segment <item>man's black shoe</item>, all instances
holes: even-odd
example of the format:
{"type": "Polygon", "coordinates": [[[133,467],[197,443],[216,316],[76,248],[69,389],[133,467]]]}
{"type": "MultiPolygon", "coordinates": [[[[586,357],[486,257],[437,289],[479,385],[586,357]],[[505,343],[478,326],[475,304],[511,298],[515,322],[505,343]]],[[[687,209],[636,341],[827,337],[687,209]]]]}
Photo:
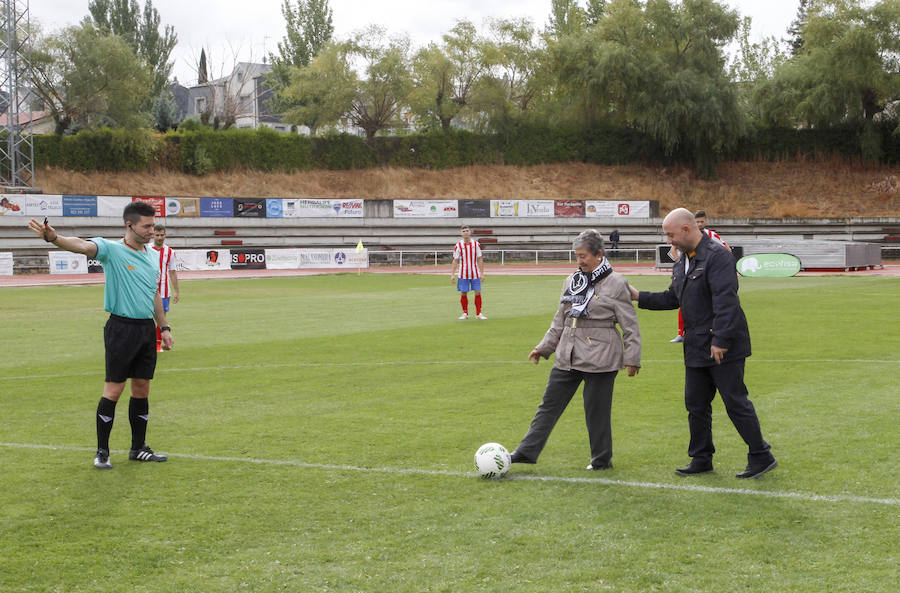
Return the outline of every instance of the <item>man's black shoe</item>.
{"type": "Polygon", "coordinates": [[[688,476],[711,472],[713,471],[713,467],[711,463],[701,463],[692,461],[689,465],[675,470],[675,473],[680,476],[688,476]]]}
{"type": "Polygon", "coordinates": [[[510,456],[511,463],[515,463],[534,464],[537,462],[536,461],[528,458],[523,455],[517,451],[513,451],[510,456]]]}
{"type": "Polygon", "coordinates": [[[736,475],[735,477],[741,479],[753,479],[761,477],[764,474],[778,466],[778,461],[772,458],[772,461],[766,465],[756,465],[748,464],[744,471],[736,475]]]}

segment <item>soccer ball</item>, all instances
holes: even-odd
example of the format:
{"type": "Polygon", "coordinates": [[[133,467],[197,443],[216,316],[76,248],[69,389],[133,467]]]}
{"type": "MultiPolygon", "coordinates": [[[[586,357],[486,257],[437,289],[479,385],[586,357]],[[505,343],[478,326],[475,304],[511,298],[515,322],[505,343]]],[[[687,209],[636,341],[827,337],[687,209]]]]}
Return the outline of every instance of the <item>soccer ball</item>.
{"type": "Polygon", "coordinates": [[[497,443],[486,443],[477,450],[474,457],[474,462],[475,470],[482,478],[498,478],[507,472],[511,463],[510,454],[505,447],[497,443]]]}

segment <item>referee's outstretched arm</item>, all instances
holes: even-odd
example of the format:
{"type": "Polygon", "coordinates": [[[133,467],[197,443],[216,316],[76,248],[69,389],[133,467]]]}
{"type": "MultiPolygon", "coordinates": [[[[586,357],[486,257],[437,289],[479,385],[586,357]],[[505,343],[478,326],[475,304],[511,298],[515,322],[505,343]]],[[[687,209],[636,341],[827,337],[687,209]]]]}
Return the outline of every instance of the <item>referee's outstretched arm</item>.
{"type": "Polygon", "coordinates": [[[32,218],[29,222],[29,228],[44,240],[53,244],[60,248],[70,252],[83,254],[90,258],[94,258],[97,254],[98,248],[94,242],[85,240],[77,237],[68,237],[60,236],[47,221],[43,223],[32,218]]]}

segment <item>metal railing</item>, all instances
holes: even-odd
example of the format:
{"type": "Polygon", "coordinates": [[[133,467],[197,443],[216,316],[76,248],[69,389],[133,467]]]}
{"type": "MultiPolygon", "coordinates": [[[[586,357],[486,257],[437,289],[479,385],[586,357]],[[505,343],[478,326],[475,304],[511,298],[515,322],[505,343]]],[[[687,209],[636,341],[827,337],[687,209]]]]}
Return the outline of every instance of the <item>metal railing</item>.
{"type": "MultiPolygon", "coordinates": [[[[484,262],[503,265],[528,264],[574,263],[575,259],[573,250],[530,249],[505,249],[501,250],[483,250],[484,262]]],[[[370,265],[400,266],[447,265],[452,264],[452,250],[390,250],[378,251],[368,250],[370,265]]],[[[655,249],[645,249],[608,249],[606,255],[614,262],[655,262],[655,249]]]]}

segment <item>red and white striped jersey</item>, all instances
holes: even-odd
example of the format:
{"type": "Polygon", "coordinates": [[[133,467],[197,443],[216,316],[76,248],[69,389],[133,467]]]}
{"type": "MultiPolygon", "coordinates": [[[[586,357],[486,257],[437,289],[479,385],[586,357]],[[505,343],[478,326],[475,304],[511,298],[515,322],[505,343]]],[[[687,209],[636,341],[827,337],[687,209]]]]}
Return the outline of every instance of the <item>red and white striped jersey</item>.
{"type": "Polygon", "coordinates": [[[706,228],[702,229],[709,237],[723,246],[728,247],[727,243],[713,230],[706,228]]]}
{"type": "Polygon", "coordinates": [[[453,256],[454,261],[459,260],[459,272],[458,277],[461,279],[480,279],[482,275],[482,271],[478,265],[477,259],[482,257],[482,250],[478,241],[474,239],[467,243],[461,239],[455,246],[453,256]]]}
{"type": "Polygon", "coordinates": [[[177,259],[174,251],[168,245],[164,245],[160,248],[153,247],[159,254],[159,261],[160,273],[158,283],[158,291],[162,298],[170,298],[170,282],[169,273],[171,268],[175,266],[177,259]]]}

